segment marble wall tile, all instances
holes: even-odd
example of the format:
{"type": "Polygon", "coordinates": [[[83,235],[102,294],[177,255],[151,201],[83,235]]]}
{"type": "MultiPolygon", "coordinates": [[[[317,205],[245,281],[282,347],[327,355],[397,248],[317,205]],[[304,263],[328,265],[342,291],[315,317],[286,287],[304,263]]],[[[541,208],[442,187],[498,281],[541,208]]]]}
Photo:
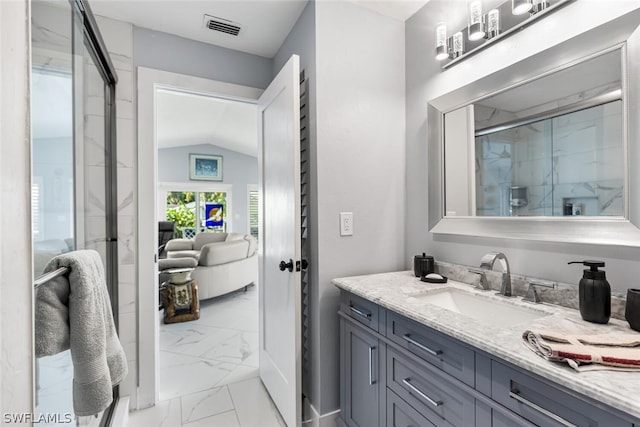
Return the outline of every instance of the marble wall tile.
{"type": "Polygon", "coordinates": [[[85,168],[85,176],[84,181],[85,185],[84,192],[85,197],[84,202],[84,215],[88,217],[93,216],[104,216],[106,211],[105,202],[105,166],[89,166],[85,168]]]}
{"type": "Polygon", "coordinates": [[[120,313],[119,316],[119,333],[118,333],[120,341],[124,349],[128,361],[137,361],[137,331],[135,326],[136,324],[136,312],[130,312],[128,313],[120,313]]]}
{"type": "Polygon", "coordinates": [[[135,264],[136,242],[136,223],[134,215],[118,215],[118,254],[120,265],[135,264]]]}
{"type": "Polygon", "coordinates": [[[135,117],[135,111],[133,110],[134,88],[134,79],[132,71],[124,70],[117,70],[118,76],[118,81],[116,91],[116,114],[118,118],[129,119],[135,117]]]}
{"type": "Polygon", "coordinates": [[[129,191],[118,191],[117,201],[118,215],[127,215],[131,216],[135,215],[133,190],[131,188],[136,179],[135,174],[135,170],[132,168],[117,168],[117,174],[118,186],[122,185],[125,188],[129,188],[129,191]]]}
{"type": "MultiPolygon", "coordinates": [[[[104,115],[85,115],[84,140],[83,148],[84,150],[84,162],[85,166],[105,166],[105,130],[104,115]]],[[[102,100],[102,106],[104,109],[104,100],[102,100]]]]}
{"type": "MultiPolygon", "coordinates": [[[[117,168],[135,168],[136,164],[136,139],[134,133],[134,122],[132,119],[120,118],[117,121],[117,127],[116,131],[117,135],[117,168]]],[[[126,183],[122,182],[118,185],[125,185],[125,188],[134,186],[135,182],[126,183]]]]}
{"type": "MultiPolygon", "coordinates": [[[[137,296],[136,263],[137,246],[136,239],[136,183],[134,178],[136,174],[135,152],[137,139],[135,135],[133,95],[133,30],[131,24],[98,16],[96,19],[119,79],[116,89],[116,114],[118,197],[118,251],[119,273],[119,301],[120,327],[127,341],[125,350],[129,361],[129,374],[120,387],[120,396],[129,396],[131,408],[137,408],[136,392],[138,379],[137,352],[137,296]]],[[[141,425],[181,425],[179,409],[180,401],[175,401],[167,410],[166,417],[157,422],[138,424],[141,425]]],[[[136,425],[133,421],[130,425],[136,425]]]]}
{"type": "MultiPolygon", "coordinates": [[[[119,302],[119,312],[123,314],[136,313],[137,304],[137,287],[135,283],[123,283],[121,282],[118,287],[119,295],[118,294],[119,302]]],[[[118,270],[121,271],[122,267],[118,270]]],[[[127,266],[130,267],[131,265],[127,266]]]]}
{"type": "Polygon", "coordinates": [[[133,33],[132,25],[128,23],[100,16],[96,16],[96,20],[104,39],[110,54],[112,62],[117,70],[126,70],[131,71],[133,68],[133,33]]]}

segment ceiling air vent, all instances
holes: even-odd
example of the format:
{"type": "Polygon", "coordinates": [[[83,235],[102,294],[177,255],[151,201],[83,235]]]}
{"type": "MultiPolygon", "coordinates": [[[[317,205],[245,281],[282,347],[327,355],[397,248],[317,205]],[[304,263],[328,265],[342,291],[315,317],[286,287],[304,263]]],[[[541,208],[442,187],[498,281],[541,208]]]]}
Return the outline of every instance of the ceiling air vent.
{"type": "Polygon", "coordinates": [[[210,30],[216,31],[228,34],[235,36],[238,36],[241,28],[239,24],[228,20],[213,16],[208,15],[204,14],[204,26],[210,30]]]}

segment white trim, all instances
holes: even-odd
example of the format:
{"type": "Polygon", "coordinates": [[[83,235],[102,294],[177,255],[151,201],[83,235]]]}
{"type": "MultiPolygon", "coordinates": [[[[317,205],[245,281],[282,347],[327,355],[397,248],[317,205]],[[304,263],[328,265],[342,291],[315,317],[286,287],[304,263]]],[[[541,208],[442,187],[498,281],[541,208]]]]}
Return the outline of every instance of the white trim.
{"type": "Polygon", "coordinates": [[[35,397],[33,339],[33,258],[31,232],[31,140],[30,117],[30,83],[31,73],[30,50],[30,1],[0,1],[0,177],[0,190],[2,194],[0,201],[0,234],[5,242],[11,242],[0,247],[0,269],[7,284],[0,287],[0,351],[2,362],[0,366],[0,405],[3,413],[33,413],[35,397]]]}
{"type": "Polygon", "coordinates": [[[158,381],[159,375],[158,296],[154,286],[147,285],[157,281],[157,265],[155,261],[157,246],[157,164],[158,150],[155,129],[156,89],[167,89],[251,103],[255,103],[263,91],[260,89],[146,68],[137,67],[138,135],[137,155],[138,161],[138,284],[138,374],[138,409],[154,405],[159,399],[158,381]]]}

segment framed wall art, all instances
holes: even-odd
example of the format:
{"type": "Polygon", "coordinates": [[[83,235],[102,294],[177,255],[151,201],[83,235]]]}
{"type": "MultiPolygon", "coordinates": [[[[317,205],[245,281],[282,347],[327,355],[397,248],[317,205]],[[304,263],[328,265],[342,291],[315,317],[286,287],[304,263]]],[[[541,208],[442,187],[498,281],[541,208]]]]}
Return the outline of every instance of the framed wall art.
{"type": "Polygon", "coordinates": [[[198,154],[190,154],[190,180],[223,181],[223,156],[198,154]]]}

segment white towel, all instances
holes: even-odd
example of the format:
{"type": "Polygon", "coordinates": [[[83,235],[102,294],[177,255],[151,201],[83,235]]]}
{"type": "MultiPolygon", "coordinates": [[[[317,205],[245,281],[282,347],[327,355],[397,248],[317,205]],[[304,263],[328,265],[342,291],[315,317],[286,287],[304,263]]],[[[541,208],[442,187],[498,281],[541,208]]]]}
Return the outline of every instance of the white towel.
{"type": "Polygon", "coordinates": [[[35,343],[36,357],[53,355],[70,348],[74,369],[73,392],[74,413],[79,416],[94,415],[107,408],[112,402],[112,388],[124,379],[128,371],[125,355],[115,329],[102,261],[99,254],[93,250],[81,250],[59,255],[52,259],[45,268],[45,273],[64,267],[70,268],[69,273],[51,280],[38,288],[36,294],[35,323],[35,343]]]}

